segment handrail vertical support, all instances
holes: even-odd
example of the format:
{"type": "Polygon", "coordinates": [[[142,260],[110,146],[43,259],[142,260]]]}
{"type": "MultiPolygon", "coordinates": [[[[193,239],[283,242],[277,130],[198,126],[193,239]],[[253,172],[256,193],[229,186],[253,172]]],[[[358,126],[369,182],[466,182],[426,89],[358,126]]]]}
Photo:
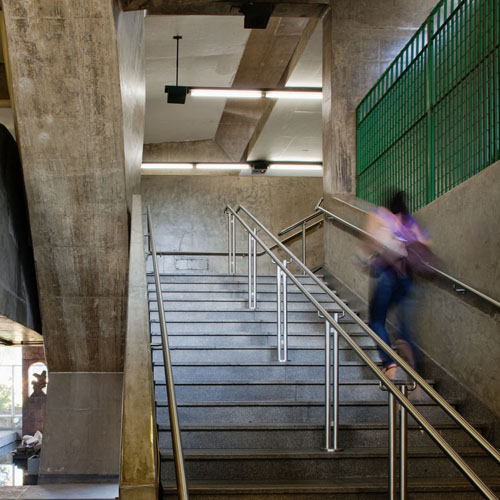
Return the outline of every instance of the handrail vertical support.
{"type": "MultiPolygon", "coordinates": [[[[336,451],[340,449],[338,445],[339,417],[339,345],[339,336],[338,331],[334,325],[332,330],[333,336],[333,417],[334,421],[333,430],[333,451],[336,451]]],[[[339,314],[334,312],[333,318],[337,324],[339,320],[339,314]]]]}
{"type": "MultiPolygon", "coordinates": [[[[400,500],[406,500],[407,496],[407,452],[408,448],[407,433],[407,425],[408,417],[406,408],[402,405],[400,407],[400,500]]],[[[404,397],[408,397],[408,388],[406,384],[401,385],[401,391],[404,397]]]]}
{"type": "Polygon", "coordinates": [[[257,249],[255,236],[258,230],[254,229],[253,233],[248,232],[248,305],[249,309],[254,310],[256,309],[257,281],[257,249]]]}
{"type": "MultiPolygon", "coordinates": [[[[284,273],[278,265],[277,268],[277,336],[278,358],[279,363],[288,361],[288,315],[287,292],[287,276],[285,272],[284,273]]],[[[283,265],[286,269],[287,264],[287,260],[283,260],[283,265]]]]}
{"type": "Polygon", "coordinates": [[[325,449],[332,452],[331,447],[331,377],[331,341],[330,336],[331,330],[331,326],[328,320],[325,320],[325,449]]]}
{"type": "Polygon", "coordinates": [[[236,273],[236,228],[234,220],[234,214],[227,212],[228,220],[228,274],[233,275],[236,273]]]}
{"type": "MultiPolygon", "coordinates": [[[[306,222],[303,222],[302,227],[302,262],[306,267],[306,222]]],[[[304,276],[306,273],[304,270],[303,272],[304,276]]]]}
{"type": "Polygon", "coordinates": [[[389,450],[389,472],[388,476],[389,482],[388,486],[389,488],[389,500],[396,500],[396,434],[397,430],[396,425],[397,403],[396,399],[392,393],[388,391],[388,410],[389,450]]]}

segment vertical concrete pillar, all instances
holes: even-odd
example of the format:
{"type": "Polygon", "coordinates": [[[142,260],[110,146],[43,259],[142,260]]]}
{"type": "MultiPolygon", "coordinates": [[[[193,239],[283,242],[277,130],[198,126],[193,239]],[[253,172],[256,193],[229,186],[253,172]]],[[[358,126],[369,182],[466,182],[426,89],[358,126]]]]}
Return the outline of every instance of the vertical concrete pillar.
{"type": "Polygon", "coordinates": [[[356,107],[366,93],[377,80],[422,23],[437,0],[424,0],[417,2],[408,2],[408,0],[372,0],[368,2],[353,2],[349,0],[332,0],[330,9],[323,21],[323,139],[324,191],[325,195],[345,194],[355,193],[356,165],[356,107]]]}
{"type": "Polygon", "coordinates": [[[126,312],[129,231],[128,226],[127,201],[138,188],[144,113],[143,13],[120,13],[112,0],[4,0],[3,5],[19,144],[25,182],[40,299],[43,332],[50,382],[47,389],[45,429],[40,468],[40,481],[116,481],[119,473],[123,358],[126,312]]]}

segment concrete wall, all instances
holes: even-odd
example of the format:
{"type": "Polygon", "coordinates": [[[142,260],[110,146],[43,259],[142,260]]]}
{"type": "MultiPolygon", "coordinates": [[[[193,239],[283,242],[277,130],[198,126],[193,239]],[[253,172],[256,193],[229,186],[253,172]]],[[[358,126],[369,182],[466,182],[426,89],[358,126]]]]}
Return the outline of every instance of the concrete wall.
{"type": "Polygon", "coordinates": [[[0,265],[0,314],[31,328],[40,331],[41,328],[33,253],[30,232],[24,184],[22,174],[22,169],[16,142],[4,126],[0,124],[0,250],[1,254],[0,265]]]}
{"type": "Polygon", "coordinates": [[[123,131],[127,200],[130,211],[132,196],[140,191],[140,177],[144,137],[145,103],[145,54],[144,27],[145,11],[129,12],[121,12],[115,7],[115,22],[118,51],[123,120],[123,131]]]}
{"type": "Polygon", "coordinates": [[[408,0],[374,0],[368,1],[336,0],[331,2],[331,9],[323,18],[323,142],[324,188],[325,194],[355,193],[356,160],[356,108],[364,96],[402,49],[436,4],[438,0],[422,0],[409,2],[408,0]]]}
{"type": "MultiPolygon", "coordinates": [[[[227,252],[227,219],[223,212],[227,203],[235,208],[240,204],[251,211],[262,223],[274,233],[312,213],[322,193],[322,178],[208,176],[142,176],[141,188],[144,207],[151,205],[157,248],[157,252],[170,251],[227,252]]],[[[162,258],[160,270],[166,272],[203,271],[227,273],[227,257],[177,256],[162,258]]],[[[322,264],[323,258],[321,233],[317,231],[308,237],[308,265],[312,266],[322,264]]],[[[237,230],[237,251],[247,251],[247,240],[240,226],[237,230]]],[[[275,272],[267,257],[261,256],[259,260],[259,272],[275,272]]],[[[246,258],[239,258],[237,273],[246,273],[246,258]]],[[[300,257],[300,241],[291,248],[300,257]]]]}
{"type": "MultiPolygon", "coordinates": [[[[496,414],[500,416],[500,394],[498,390],[500,347],[500,311],[471,296],[456,294],[449,283],[437,278],[418,281],[422,291],[419,302],[417,331],[421,348],[433,360],[471,392],[496,414]]],[[[500,252],[500,234],[498,230],[498,215],[500,211],[500,162],[478,174],[414,214],[424,228],[431,232],[433,250],[443,260],[439,267],[446,272],[500,301],[500,268],[497,263],[500,252]]],[[[368,296],[369,280],[352,258],[358,241],[355,236],[334,223],[327,223],[325,230],[325,263],[330,272],[351,290],[366,300],[368,296]]],[[[364,214],[328,198],[325,202],[326,208],[357,225],[363,224],[364,214]]]]}

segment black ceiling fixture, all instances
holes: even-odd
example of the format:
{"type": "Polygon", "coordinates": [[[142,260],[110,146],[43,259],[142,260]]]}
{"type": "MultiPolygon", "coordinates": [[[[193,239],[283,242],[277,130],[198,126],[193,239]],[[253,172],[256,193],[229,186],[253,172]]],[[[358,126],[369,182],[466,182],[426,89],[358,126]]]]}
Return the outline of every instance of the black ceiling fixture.
{"type": "Polygon", "coordinates": [[[265,160],[255,160],[249,162],[252,168],[252,174],[262,174],[266,173],[267,170],[269,165],[269,162],[265,160]]]}
{"type": "Polygon", "coordinates": [[[256,3],[250,2],[242,5],[239,10],[244,16],[244,29],[266,29],[270,17],[274,8],[274,4],[270,3],[256,3]]]}
{"type": "Polygon", "coordinates": [[[188,87],[178,85],[179,61],[179,42],[182,36],[177,35],[172,38],[175,39],[177,44],[176,55],[176,86],[165,85],[165,93],[167,93],[167,103],[185,104],[186,98],[188,91],[188,87]]]}

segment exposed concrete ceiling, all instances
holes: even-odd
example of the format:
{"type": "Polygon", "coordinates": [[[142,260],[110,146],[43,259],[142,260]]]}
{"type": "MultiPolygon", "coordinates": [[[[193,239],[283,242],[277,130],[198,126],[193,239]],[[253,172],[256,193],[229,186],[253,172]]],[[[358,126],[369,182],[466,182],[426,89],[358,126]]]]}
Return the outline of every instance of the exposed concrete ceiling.
{"type": "MultiPolygon", "coordinates": [[[[146,74],[147,84],[145,144],[162,144],[161,150],[169,150],[170,161],[177,161],[174,151],[180,152],[183,141],[215,141],[222,155],[216,161],[251,159],[261,158],[271,160],[321,161],[321,102],[263,102],[236,100],[195,98],[189,96],[185,105],[168,104],[164,90],[164,84],[175,84],[175,64],[176,44],[172,37],[178,34],[184,38],[180,41],[179,85],[217,87],[275,87],[290,86],[321,87],[322,42],[321,23],[316,20],[272,17],[267,30],[244,30],[242,16],[147,16],[146,21],[146,74]],[[175,149],[166,145],[176,143],[175,149]]],[[[190,148],[186,142],[181,161],[200,160],[198,156],[190,158],[188,152],[190,148]]]]}

